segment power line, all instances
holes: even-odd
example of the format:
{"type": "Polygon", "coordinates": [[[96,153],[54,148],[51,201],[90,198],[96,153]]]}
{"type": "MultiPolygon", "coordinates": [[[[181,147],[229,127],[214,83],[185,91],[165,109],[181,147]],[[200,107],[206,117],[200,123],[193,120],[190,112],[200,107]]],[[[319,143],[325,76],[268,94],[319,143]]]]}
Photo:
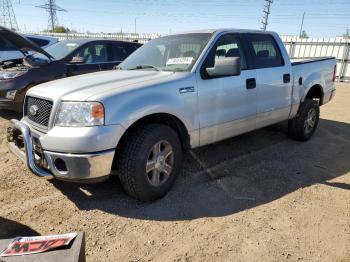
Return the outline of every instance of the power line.
{"type": "Polygon", "coordinates": [[[16,18],[13,9],[11,0],[0,0],[0,24],[13,30],[19,30],[16,18]]]}
{"type": "Polygon", "coordinates": [[[66,12],[66,10],[56,5],[55,0],[48,0],[48,2],[47,3],[43,5],[37,6],[36,7],[44,9],[49,13],[48,24],[48,30],[54,31],[54,30],[58,24],[57,11],[61,11],[66,12]]]}
{"type": "Polygon", "coordinates": [[[266,2],[266,4],[263,11],[264,14],[263,19],[261,23],[262,23],[262,27],[261,29],[265,31],[266,31],[267,26],[268,24],[268,20],[270,12],[270,7],[273,2],[273,0],[265,0],[266,2]]]}

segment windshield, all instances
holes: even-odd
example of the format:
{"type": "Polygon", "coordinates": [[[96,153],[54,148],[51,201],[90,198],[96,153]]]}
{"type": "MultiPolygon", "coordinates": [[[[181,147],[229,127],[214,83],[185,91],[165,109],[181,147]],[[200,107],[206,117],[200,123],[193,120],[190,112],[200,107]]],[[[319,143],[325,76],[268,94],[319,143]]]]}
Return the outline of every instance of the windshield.
{"type": "Polygon", "coordinates": [[[118,68],[122,70],[129,70],[142,69],[166,71],[176,71],[181,72],[190,71],[197,60],[203,49],[208,42],[212,35],[208,33],[195,33],[191,34],[173,35],[159,38],[149,42],[130,55],[125,61],[120,64],[118,68]]]}
{"type": "Polygon", "coordinates": [[[48,53],[57,60],[59,60],[65,57],[70,53],[79,47],[79,44],[65,41],[61,41],[63,42],[59,42],[45,48],[45,51],[48,53]]]}

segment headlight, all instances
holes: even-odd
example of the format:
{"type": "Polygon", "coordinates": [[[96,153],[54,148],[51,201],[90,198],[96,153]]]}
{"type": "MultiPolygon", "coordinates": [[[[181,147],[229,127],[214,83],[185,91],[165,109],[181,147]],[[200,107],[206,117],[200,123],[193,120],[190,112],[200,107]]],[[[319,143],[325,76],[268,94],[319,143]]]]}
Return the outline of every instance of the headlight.
{"type": "Polygon", "coordinates": [[[97,102],[62,102],[61,106],[56,116],[55,125],[60,126],[95,126],[104,125],[104,108],[102,104],[97,102]]]}
{"type": "Polygon", "coordinates": [[[8,91],[7,90],[6,95],[5,97],[10,100],[14,100],[15,98],[15,97],[17,90],[10,90],[12,91],[8,91]]]}
{"type": "Polygon", "coordinates": [[[3,80],[12,79],[22,75],[26,73],[26,71],[12,71],[14,72],[8,71],[0,71],[0,80],[3,80]]]}

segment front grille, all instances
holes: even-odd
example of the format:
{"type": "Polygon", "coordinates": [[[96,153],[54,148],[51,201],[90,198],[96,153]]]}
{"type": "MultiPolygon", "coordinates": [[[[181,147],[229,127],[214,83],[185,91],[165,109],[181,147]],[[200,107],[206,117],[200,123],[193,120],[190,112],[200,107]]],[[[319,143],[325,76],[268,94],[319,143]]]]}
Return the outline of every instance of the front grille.
{"type": "Polygon", "coordinates": [[[46,128],[48,127],[53,103],[52,101],[42,99],[34,97],[27,96],[26,98],[25,105],[24,115],[30,120],[36,124],[37,124],[46,128]],[[36,113],[34,114],[33,110],[31,110],[31,107],[35,109],[36,113]]]}

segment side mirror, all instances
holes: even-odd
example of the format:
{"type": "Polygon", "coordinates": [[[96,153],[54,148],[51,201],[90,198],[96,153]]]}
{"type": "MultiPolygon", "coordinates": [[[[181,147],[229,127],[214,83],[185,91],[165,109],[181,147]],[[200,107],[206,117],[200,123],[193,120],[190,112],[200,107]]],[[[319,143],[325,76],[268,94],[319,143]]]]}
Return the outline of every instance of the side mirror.
{"type": "Polygon", "coordinates": [[[77,56],[73,57],[69,63],[72,64],[81,64],[85,63],[85,59],[82,57],[77,56]]]}
{"type": "Polygon", "coordinates": [[[229,76],[235,76],[240,75],[241,71],[241,66],[240,57],[225,57],[227,58],[223,58],[216,60],[215,65],[214,67],[205,69],[210,77],[229,76]]]}

